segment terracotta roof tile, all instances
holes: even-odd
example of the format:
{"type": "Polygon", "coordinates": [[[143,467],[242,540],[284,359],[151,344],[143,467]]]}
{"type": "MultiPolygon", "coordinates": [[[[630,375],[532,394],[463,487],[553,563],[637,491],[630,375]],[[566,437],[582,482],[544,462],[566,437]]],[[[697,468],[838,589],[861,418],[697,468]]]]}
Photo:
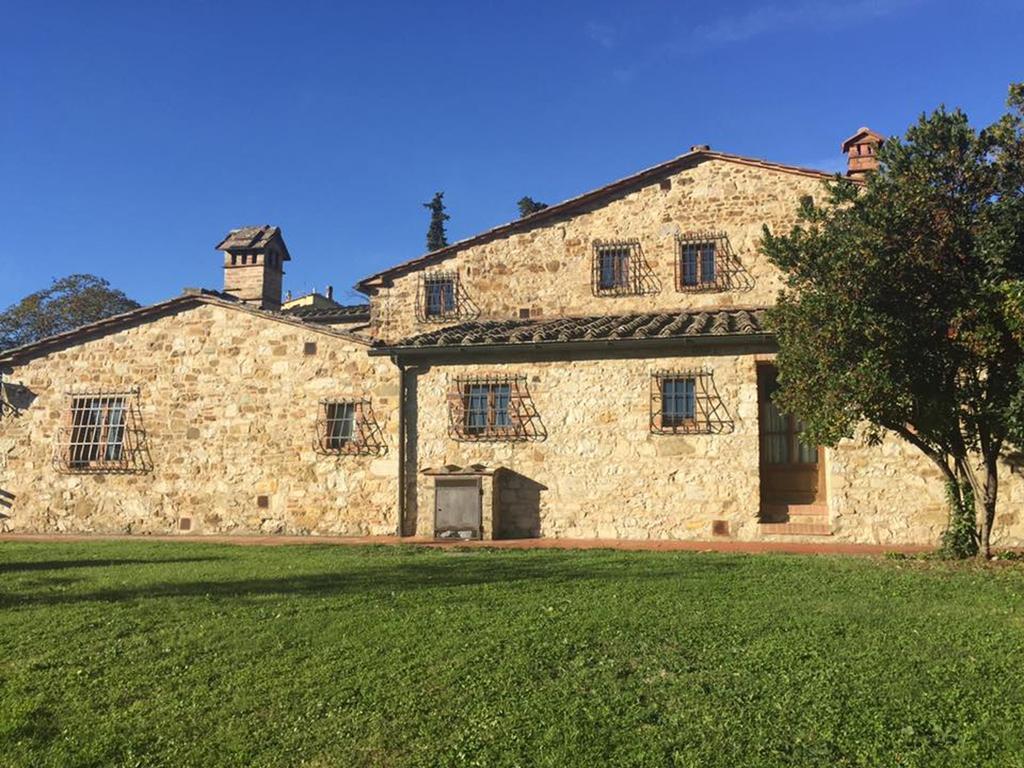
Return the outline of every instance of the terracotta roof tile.
{"type": "Polygon", "coordinates": [[[343,322],[368,322],[370,318],[370,304],[359,304],[357,305],[341,305],[334,307],[299,306],[282,310],[282,314],[308,322],[329,324],[343,322]]]}
{"type": "Polygon", "coordinates": [[[452,326],[407,338],[387,347],[420,349],[576,342],[682,338],[704,336],[736,336],[766,334],[763,308],[746,309],[718,309],[703,311],[685,311],[607,316],[575,317],[538,320],[476,321],[452,326]]]}

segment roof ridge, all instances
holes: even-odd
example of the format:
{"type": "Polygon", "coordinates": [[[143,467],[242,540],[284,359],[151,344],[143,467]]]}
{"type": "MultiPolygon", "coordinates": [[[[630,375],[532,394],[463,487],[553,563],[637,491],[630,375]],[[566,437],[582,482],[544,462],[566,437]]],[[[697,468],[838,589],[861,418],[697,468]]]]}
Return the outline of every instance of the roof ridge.
{"type": "Polygon", "coordinates": [[[702,159],[715,159],[805,176],[833,179],[838,173],[778,162],[753,157],[712,150],[701,147],[690,151],[549,206],[526,216],[504,223],[375,273],[357,282],[355,289],[368,294],[374,283],[383,281],[394,275],[442,260],[465,248],[513,233],[538,222],[556,218],[560,215],[592,201],[674,169],[677,165],[682,166],[689,162],[698,162],[702,159]]]}

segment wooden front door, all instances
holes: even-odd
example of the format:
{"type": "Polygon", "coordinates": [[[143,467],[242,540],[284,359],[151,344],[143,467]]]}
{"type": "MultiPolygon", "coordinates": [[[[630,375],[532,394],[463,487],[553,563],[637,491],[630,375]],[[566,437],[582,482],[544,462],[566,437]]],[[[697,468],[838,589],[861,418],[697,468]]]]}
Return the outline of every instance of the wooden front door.
{"type": "Polygon", "coordinates": [[[478,479],[439,479],[435,483],[435,538],[480,538],[482,525],[482,500],[481,485],[478,479]]]}
{"type": "Polygon", "coordinates": [[[773,365],[758,366],[761,507],[763,516],[775,510],[784,510],[793,505],[809,505],[825,501],[823,476],[824,464],[823,450],[818,446],[806,445],[798,439],[802,424],[792,416],[781,413],[770,398],[778,387],[777,372],[773,365]]]}

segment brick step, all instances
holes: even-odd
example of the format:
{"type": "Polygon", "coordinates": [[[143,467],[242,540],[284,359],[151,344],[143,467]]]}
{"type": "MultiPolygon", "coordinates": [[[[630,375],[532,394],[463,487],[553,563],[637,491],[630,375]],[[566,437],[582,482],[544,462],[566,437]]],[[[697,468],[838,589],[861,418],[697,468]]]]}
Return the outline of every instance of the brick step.
{"type": "Polygon", "coordinates": [[[826,523],[807,523],[786,522],[782,523],[759,523],[759,532],[764,535],[795,535],[818,536],[832,536],[831,526],[826,523]]]}
{"type": "Polygon", "coordinates": [[[760,517],[764,524],[798,523],[803,524],[827,524],[829,516],[827,506],[823,504],[765,504],[761,510],[760,517]]]}

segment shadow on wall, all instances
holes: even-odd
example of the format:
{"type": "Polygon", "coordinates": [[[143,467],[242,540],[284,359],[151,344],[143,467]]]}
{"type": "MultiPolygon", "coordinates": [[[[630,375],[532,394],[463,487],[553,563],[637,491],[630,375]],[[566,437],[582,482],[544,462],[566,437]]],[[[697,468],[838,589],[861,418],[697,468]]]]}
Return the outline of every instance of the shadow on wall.
{"type": "Polygon", "coordinates": [[[548,490],[547,487],[506,467],[495,471],[494,483],[498,494],[498,506],[495,524],[495,537],[500,539],[537,538],[541,537],[541,526],[540,513],[542,492],[548,490]]]}
{"type": "Polygon", "coordinates": [[[10,524],[7,522],[11,516],[8,512],[13,509],[13,505],[16,497],[13,493],[0,487],[0,533],[10,532],[11,528],[10,524]]]}

